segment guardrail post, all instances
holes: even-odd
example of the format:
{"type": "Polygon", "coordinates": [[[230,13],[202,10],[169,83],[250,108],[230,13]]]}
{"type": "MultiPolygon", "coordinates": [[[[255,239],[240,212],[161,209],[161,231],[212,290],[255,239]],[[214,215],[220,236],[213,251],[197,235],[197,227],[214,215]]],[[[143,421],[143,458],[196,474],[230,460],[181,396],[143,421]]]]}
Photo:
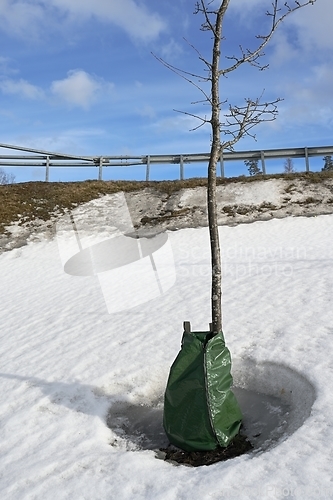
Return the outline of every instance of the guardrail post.
{"type": "Polygon", "coordinates": [[[46,167],[45,182],[49,182],[49,175],[50,163],[50,159],[48,155],[46,158],[46,167]]]}
{"type": "Polygon", "coordinates": [[[150,174],[150,155],[148,155],[146,161],[146,182],[150,181],[149,180],[150,174]]]}
{"type": "Polygon", "coordinates": [[[264,151],[261,151],[260,153],[261,155],[261,159],[262,171],[265,176],[266,173],[266,169],[265,162],[264,151]]]}
{"type": "Polygon", "coordinates": [[[99,172],[98,179],[99,181],[103,180],[103,157],[100,157],[99,160],[99,172]]]}
{"type": "Polygon", "coordinates": [[[180,155],[180,180],[184,180],[184,166],[183,155],[180,155]]]}
{"type": "Polygon", "coordinates": [[[223,152],[222,150],[220,157],[220,175],[221,177],[225,177],[224,167],[223,152]]]}
{"type": "Polygon", "coordinates": [[[306,172],[308,172],[310,171],[309,162],[308,152],[308,148],[306,148],[308,147],[304,148],[305,154],[306,172]]]}

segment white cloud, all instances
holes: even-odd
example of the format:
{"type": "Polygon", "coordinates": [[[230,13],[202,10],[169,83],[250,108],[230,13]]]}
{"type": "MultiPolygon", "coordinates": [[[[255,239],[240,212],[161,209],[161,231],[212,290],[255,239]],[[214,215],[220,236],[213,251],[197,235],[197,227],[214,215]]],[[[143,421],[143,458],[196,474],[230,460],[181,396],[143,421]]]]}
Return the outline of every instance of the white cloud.
{"type": "Polygon", "coordinates": [[[87,18],[94,17],[98,18],[100,21],[113,23],[125,30],[132,37],[146,41],[155,39],[166,28],[165,21],[156,13],[149,11],[142,2],[138,2],[134,0],[121,0],[121,2],[116,0],[50,0],[55,6],[76,16],[82,16],[87,18]]]}
{"type": "Polygon", "coordinates": [[[57,97],[73,106],[80,107],[87,110],[95,101],[99,92],[102,91],[108,91],[114,86],[89,74],[82,70],[72,70],[68,72],[68,76],[64,79],[54,81],[51,86],[51,92],[57,97]]]}
{"type": "Polygon", "coordinates": [[[174,38],[171,38],[168,43],[164,44],[161,49],[161,54],[164,59],[168,61],[168,62],[176,59],[183,54],[183,49],[181,45],[174,40],[174,38]]]}
{"type": "MultiPolygon", "coordinates": [[[[316,0],[313,5],[308,5],[289,15],[278,29],[275,36],[281,31],[292,30],[294,38],[297,40],[303,51],[323,49],[331,49],[333,42],[333,32],[331,28],[331,21],[333,14],[333,4],[332,0],[316,0]]],[[[271,8],[272,0],[239,0],[230,3],[230,12],[237,12],[240,22],[244,22],[248,25],[253,25],[254,21],[261,15],[264,15],[267,10],[271,8]]],[[[283,9],[284,0],[280,0],[280,5],[283,9]]],[[[295,5],[294,0],[288,2],[291,6],[295,5]]]]}
{"type": "Polygon", "coordinates": [[[0,89],[3,93],[8,94],[15,94],[21,97],[31,99],[40,99],[44,97],[44,92],[38,87],[31,84],[25,80],[22,79],[18,80],[5,79],[0,81],[0,89]]]}
{"type": "Polygon", "coordinates": [[[283,86],[285,98],[281,113],[284,121],[292,121],[304,125],[305,123],[327,125],[332,124],[333,120],[333,70],[330,64],[321,64],[313,68],[305,79],[292,82],[283,86]]]}
{"type": "Polygon", "coordinates": [[[59,100],[67,103],[75,107],[79,107],[85,109],[89,109],[93,103],[97,100],[102,93],[104,97],[111,93],[114,88],[114,84],[107,82],[101,78],[93,76],[86,72],[78,69],[69,71],[66,78],[53,81],[49,89],[45,91],[23,79],[16,80],[3,77],[0,81],[0,91],[5,94],[10,95],[17,95],[22,98],[29,99],[43,99],[50,96],[50,93],[59,100]]]}
{"type": "Polygon", "coordinates": [[[10,59],[6,57],[0,56],[0,73],[3,77],[5,75],[14,74],[18,72],[18,71],[13,69],[10,67],[11,63],[11,61],[10,59]]]}
{"type": "Polygon", "coordinates": [[[15,35],[23,36],[29,39],[34,38],[38,30],[37,27],[42,26],[45,19],[45,11],[40,2],[33,0],[20,1],[10,0],[0,0],[0,23],[1,29],[15,35]]]}
{"type": "Polygon", "coordinates": [[[135,109],[137,113],[137,114],[143,117],[149,118],[151,119],[155,118],[156,114],[154,107],[150,105],[145,105],[135,109]]]}
{"type": "Polygon", "coordinates": [[[10,33],[28,38],[44,32],[46,25],[49,30],[62,29],[65,23],[77,25],[77,20],[88,21],[93,17],[105,23],[113,24],[123,29],[129,36],[142,41],[150,41],[156,39],[166,28],[166,23],[156,12],[152,12],[141,2],[134,0],[29,0],[22,1],[7,0],[0,0],[0,27],[10,33]]]}
{"type": "Polygon", "coordinates": [[[63,127],[59,130],[55,130],[50,136],[47,129],[44,134],[35,134],[31,135],[27,133],[7,139],[9,144],[19,144],[26,147],[42,149],[55,152],[70,152],[73,154],[79,154],[85,151],[87,142],[93,138],[96,139],[103,136],[105,133],[104,129],[98,128],[67,129],[63,127]]]}
{"type": "Polygon", "coordinates": [[[270,58],[270,67],[282,66],[282,65],[299,57],[299,50],[296,48],[288,37],[285,31],[279,30],[275,35],[272,40],[271,46],[273,50],[273,54],[270,58]]]}
{"type": "Polygon", "coordinates": [[[333,15],[333,4],[332,0],[317,0],[313,6],[309,6],[301,10],[291,17],[290,20],[296,28],[298,32],[298,36],[301,43],[302,47],[308,51],[314,52],[323,50],[331,52],[333,41],[332,19],[333,15]]]}

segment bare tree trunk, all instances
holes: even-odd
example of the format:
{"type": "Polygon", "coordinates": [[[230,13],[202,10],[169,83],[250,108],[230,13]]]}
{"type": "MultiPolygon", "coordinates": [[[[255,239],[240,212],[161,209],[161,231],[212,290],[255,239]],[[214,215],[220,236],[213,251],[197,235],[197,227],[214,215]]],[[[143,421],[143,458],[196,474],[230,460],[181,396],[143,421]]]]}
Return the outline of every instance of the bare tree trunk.
{"type": "Polygon", "coordinates": [[[216,174],[217,164],[221,155],[220,122],[219,72],[220,56],[220,48],[222,33],[222,23],[223,17],[228,5],[229,0],[222,2],[217,14],[214,33],[214,41],[211,71],[211,101],[212,113],[211,118],[212,140],[208,170],[208,185],[207,194],[208,220],[210,237],[211,255],[212,278],[211,289],[211,304],[213,331],[215,334],[222,331],[222,301],[221,278],[222,272],[221,257],[217,213],[216,186],[216,174]]]}
{"type": "Polygon", "coordinates": [[[314,4],[317,0],[271,0],[271,5],[266,14],[271,21],[267,34],[256,36],[259,45],[254,49],[244,49],[240,44],[240,54],[226,57],[231,64],[224,68],[220,69],[220,50],[222,39],[222,27],[224,16],[231,0],[222,0],[219,7],[214,7],[212,0],[197,0],[195,14],[200,13],[205,17],[200,29],[212,32],[213,44],[212,62],[210,62],[195,49],[209,74],[204,76],[182,70],[166,62],[160,58],[156,58],[168,68],[183,78],[203,94],[205,102],[209,103],[211,110],[211,119],[186,112],[181,112],[199,120],[199,125],[194,130],[210,122],[212,133],[212,139],[208,169],[208,183],[207,196],[208,220],[210,236],[212,277],[211,294],[212,324],[214,334],[222,332],[222,298],[221,281],[222,269],[217,218],[216,175],[217,164],[224,149],[231,149],[244,136],[255,137],[251,130],[260,123],[275,120],[277,113],[277,104],[280,98],[270,101],[262,102],[262,95],[256,99],[247,98],[242,106],[228,104],[227,110],[222,123],[220,117],[221,105],[219,89],[219,82],[222,76],[226,76],[244,64],[249,64],[261,70],[265,69],[269,65],[261,65],[260,58],[264,55],[263,50],[270,41],[278,26],[292,13],[310,4],[314,4]],[[209,96],[200,84],[209,81],[211,84],[209,96]],[[221,143],[221,129],[225,140],[221,143]]]}
{"type": "Polygon", "coordinates": [[[216,146],[212,145],[211,150],[211,155],[208,170],[208,187],[207,192],[208,214],[209,231],[210,235],[211,257],[212,276],[211,291],[211,304],[212,316],[213,332],[216,333],[222,331],[222,304],[221,277],[222,271],[219,235],[217,217],[216,184],[216,167],[219,156],[219,152],[216,146]]]}

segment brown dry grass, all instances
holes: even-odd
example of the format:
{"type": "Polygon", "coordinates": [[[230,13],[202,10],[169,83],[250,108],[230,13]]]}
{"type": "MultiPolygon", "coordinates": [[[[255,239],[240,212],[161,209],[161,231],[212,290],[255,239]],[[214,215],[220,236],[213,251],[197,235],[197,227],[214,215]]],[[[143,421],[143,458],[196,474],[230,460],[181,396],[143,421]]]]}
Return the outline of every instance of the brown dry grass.
{"type": "MultiPolygon", "coordinates": [[[[184,188],[193,188],[207,185],[207,180],[203,178],[194,178],[185,180],[145,182],[141,181],[93,181],[57,183],[33,182],[5,185],[0,186],[0,233],[4,231],[5,226],[19,220],[23,222],[32,221],[37,218],[48,221],[56,209],[60,212],[104,195],[121,191],[126,192],[136,191],[146,188],[152,188],[169,195],[184,188]]],[[[333,172],[320,172],[314,173],[279,174],[256,177],[241,176],[234,178],[218,178],[218,184],[224,184],[238,182],[253,182],[258,181],[262,182],[274,178],[282,178],[290,180],[303,178],[312,183],[319,183],[333,177],[333,172]]]]}

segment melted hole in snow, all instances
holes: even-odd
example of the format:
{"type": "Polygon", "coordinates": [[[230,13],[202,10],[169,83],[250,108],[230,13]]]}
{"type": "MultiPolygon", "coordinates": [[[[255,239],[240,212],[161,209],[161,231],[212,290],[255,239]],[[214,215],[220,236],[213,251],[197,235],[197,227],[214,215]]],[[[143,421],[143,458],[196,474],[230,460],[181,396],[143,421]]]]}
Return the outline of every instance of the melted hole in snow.
{"type": "Polygon", "coordinates": [[[151,405],[136,405],[124,402],[117,402],[113,404],[109,411],[107,418],[107,426],[122,438],[126,439],[129,443],[128,449],[135,449],[158,450],[168,445],[168,439],[164,431],[163,424],[163,398],[159,400],[151,402],[151,405]]]}
{"type": "Polygon", "coordinates": [[[292,434],[300,427],[310,415],[312,406],[316,397],[315,387],[303,375],[285,365],[269,362],[258,363],[251,359],[233,360],[232,371],[234,382],[234,391],[243,412],[243,422],[245,433],[255,448],[265,450],[274,446],[292,434]]]}
{"type": "MultiPolygon", "coordinates": [[[[255,450],[267,450],[285,439],[298,429],[310,415],[312,405],[315,399],[315,390],[311,383],[303,376],[286,366],[268,362],[259,364],[249,359],[233,361],[234,391],[243,413],[243,433],[248,437],[255,450]]],[[[150,405],[136,404],[125,402],[115,402],[110,409],[107,418],[107,426],[122,439],[113,443],[115,447],[125,440],[127,450],[153,450],[157,451],[161,448],[166,448],[169,443],[163,428],[163,396],[158,400],[152,401],[150,405]]]]}

